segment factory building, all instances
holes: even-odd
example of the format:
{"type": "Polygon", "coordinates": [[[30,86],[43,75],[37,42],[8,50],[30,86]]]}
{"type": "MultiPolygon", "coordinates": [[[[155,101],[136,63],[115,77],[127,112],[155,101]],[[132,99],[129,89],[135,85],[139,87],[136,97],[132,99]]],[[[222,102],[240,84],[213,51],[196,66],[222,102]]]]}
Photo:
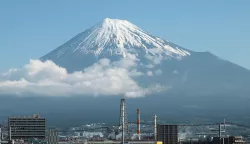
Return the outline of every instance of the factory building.
{"type": "Polygon", "coordinates": [[[163,143],[164,144],[177,144],[178,142],[178,126],[176,125],[157,125],[157,141],[162,141],[163,143]]]}
{"type": "Polygon", "coordinates": [[[24,117],[9,117],[8,120],[9,134],[9,138],[10,140],[14,139],[14,140],[19,139],[28,140],[26,139],[32,138],[45,139],[46,132],[45,130],[46,126],[46,122],[45,118],[40,117],[38,114],[33,114],[32,116],[24,117]]]}
{"type": "Polygon", "coordinates": [[[242,136],[230,136],[229,139],[229,144],[245,144],[245,142],[242,136]]]}
{"type": "MultiPolygon", "coordinates": [[[[83,144],[121,144],[121,141],[87,141],[84,143],[80,143],[83,144]]],[[[162,144],[162,142],[152,141],[128,141],[123,144],[162,144]]],[[[81,144],[79,143],[73,143],[76,144],[81,144]]]]}
{"type": "Polygon", "coordinates": [[[242,136],[229,136],[231,137],[226,137],[222,138],[216,137],[213,138],[212,144],[245,144],[245,142],[242,136]]]}
{"type": "Polygon", "coordinates": [[[196,144],[245,144],[245,142],[242,136],[231,136],[227,137],[212,137],[212,139],[201,139],[203,140],[199,139],[190,139],[186,141],[181,142],[181,144],[191,144],[189,143],[196,144]]]}

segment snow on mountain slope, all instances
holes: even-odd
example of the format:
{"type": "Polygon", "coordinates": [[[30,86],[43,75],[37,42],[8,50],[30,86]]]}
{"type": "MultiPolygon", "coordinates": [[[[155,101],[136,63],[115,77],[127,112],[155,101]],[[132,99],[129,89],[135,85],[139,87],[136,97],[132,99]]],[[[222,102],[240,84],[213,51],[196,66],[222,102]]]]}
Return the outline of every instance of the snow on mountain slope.
{"type": "Polygon", "coordinates": [[[114,56],[118,56],[124,58],[134,55],[137,57],[148,55],[155,57],[164,57],[179,60],[186,56],[190,56],[190,52],[172,45],[169,42],[157,37],[155,37],[144,31],[135,25],[125,20],[112,19],[106,18],[100,23],[78,35],[58,48],[42,58],[43,60],[47,59],[51,59],[53,60],[58,59],[62,59],[71,55],[77,54],[83,55],[92,54],[96,57],[103,56],[103,57],[114,56]]]}
{"type": "Polygon", "coordinates": [[[138,84],[144,87],[148,87],[150,85],[158,84],[166,86],[178,92],[183,91],[183,93],[200,94],[207,94],[222,93],[230,91],[235,92],[241,91],[248,94],[249,90],[246,86],[250,84],[250,75],[249,71],[230,62],[223,60],[212,54],[207,52],[195,52],[187,50],[175,44],[152,35],[133,24],[125,20],[112,19],[106,18],[101,22],[87,30],[79,34],[53,51],[41,58],[42,61],[51,60],[60,66],[66,68],[69,73],[72,73],[76,71],[83,71],[97,62],[102,59],[107,59],[114,63],[120,62],[114,66],[116,68],[118,64],[120,68],[127,69],[127,65],[133,64],[133,69],[143,74],[139,77],[133,78],[138,84]]]}

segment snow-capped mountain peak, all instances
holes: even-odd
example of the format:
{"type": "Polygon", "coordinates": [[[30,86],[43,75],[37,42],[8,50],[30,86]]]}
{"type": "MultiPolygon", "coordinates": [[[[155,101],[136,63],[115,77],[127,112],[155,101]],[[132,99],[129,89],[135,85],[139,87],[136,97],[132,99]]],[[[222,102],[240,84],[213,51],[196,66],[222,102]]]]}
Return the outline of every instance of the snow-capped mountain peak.
{"type": "Polygon", "coordinates": [[[155,37],[133,24],[125,20],[105,18],[104,20],[91,28],[79,34],[68,42],[61,46],[48,55],[54,55],[54,57],[59,58],[63,57],[64,55],[68,55],[69,53],[73,54],[77,53],[78,54],[92,54],[98,57],[99,56],[106,57],[111,56],[115,56],[126,57],[130,55],[143,56],[147,55],[159,57],[164,57],[176,59],[180,59],[191,54],[187,51],[172,45],[169,42],[158,37],[155,37]]]}

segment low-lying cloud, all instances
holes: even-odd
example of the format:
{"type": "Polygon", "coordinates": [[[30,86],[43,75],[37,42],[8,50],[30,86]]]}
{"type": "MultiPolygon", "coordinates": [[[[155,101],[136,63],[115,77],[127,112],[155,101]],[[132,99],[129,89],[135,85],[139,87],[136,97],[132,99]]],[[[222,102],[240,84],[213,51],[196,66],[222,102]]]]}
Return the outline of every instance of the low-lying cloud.
{"type": "Polygon", "coordinates": [[[137,82],[133,79],[144,75],[146,75],[136,69],[136,60],[132,59],[124,59],[116,62],[112,62],[108,59],[101,59],[101,60],[89,67],[82,71],[78,71],[73,73],[68,73],[65,68],[60,67],[51,61],[47,61],[43,62],[39,60],[30,60],[30,63],[21,68],[15,69],[11,69],[5,73],[0,74],[0,95],[7,94],[24,96],[28,95],[51,96],[69,96],[76,95],[101,96],[105,96],[124,95],[128,97],[139,97],[144,96],[153,92],[158,92],[164,90],[164,87],[156,84],[154,86],[145,88],[139,86],[137,82]]]}

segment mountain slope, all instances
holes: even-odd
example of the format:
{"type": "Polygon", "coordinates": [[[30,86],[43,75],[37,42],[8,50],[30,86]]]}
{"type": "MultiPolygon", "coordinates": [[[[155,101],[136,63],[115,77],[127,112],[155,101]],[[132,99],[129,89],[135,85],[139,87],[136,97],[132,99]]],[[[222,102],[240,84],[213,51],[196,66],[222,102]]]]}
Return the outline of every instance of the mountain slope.
{"type": "Polygon", "coordinates": [[[180,48],[176,45],[157,37],[155,37],[144,31],[138,27],[129,22],[125,20],[121,20],[105,18],[102,22],[83,32],[79,34],[67,42],[50,53],[46,55],[41,58],[43,60],[52,60],[58,64],[66,68],[70,71],[80,70],[85,67],[87,67],[96,62],[97,59],[105,58],[109,58],[113,60],[116,60],[120,58],[134,57],[141,59],[147,55],[156,58],[174,59],[179,60],[184,57],[189,56],[191,52],[180,48]],[[74,63],[74,67],[72,67],[72,63],[74,63]]]}
{"type": "MultiPolygon", "coordinates": [[[[130,75],[141,87],[146,87],[157,84],[165,86],[169,89],[161,93],[153,93],[149,96],[141,98],[127,100],[127,109],[129,121],[136,121],[136,109],[139,107],[142,111],[141,115],[143,120],[152,120],[152,116],[156,113],[160,120],[165,120],[169,122],[182,122],[186,120],[194,120],[201,124],[204,117],[206,124],[209,121],[216,122],[225,118],[232,118],[249,122],[249,113],[250,107],[248,103],[249,99],[250,72],[246,69],[230,62],[219,58],[208,52],[194,52],[183,48],[175,44],[152,35],[144,31],[138,27],[124,20],[105,19],[105,20],[89,29],[79,34],[64,44],[41,58],[42,61],[51,60],[60,66],[64,67],[71,73],[89,68],[103,58],[110,59],[116,67],[119,65],[125,69],[132,65],[134,69],[133,74],[142,74],[138,77],[134,77],[130,75]]],[[[115,96],[93,97],[89,97],[80,93],[80,96],[68,97],[44,97],[43,93],[44,89],[38,89],[40,95],[31,95],[21,98],[10,95],[0,96],[0,120],[6,120],[9,115],[29,115],[32,113],[39,113],[47,118],[49,125],[64,126],[82,124],[86,122],[107,122],[115,124],[118,123],[120,98],[124,95],[115,96]]],[[[55,89],[63,92],[62,87],[55,88],[46,80],[54,78],[49,75],[41,75],[40,73],[34,76],[34,71],[38,69],[45,69],[35,62],[34,67],[27,67],[32,70],[21,76],[21,79],[31,80],[31,89],[37,89],[33,84],[35,84],[45,79],[45,83],[41,83],[49,86],[44,90],[50,93],[55,89]]],[[[88,76],[91,72],[82,75],[78,73],[73,77],[63,70],[63,75],[57,72],[59,68],[51,72],[57,76],[55,82],[67,81],[66,86],[77,85],[79,81],[83,81],[89,84],[88,76]],[[87,77],[85,80],[81,77],[87,77]]],[[[94,89],[80,87],[81,90],[86,91],[90,90],[96,92],[96,83],[94,83],[94,89]]],[[[17,86],[15,77],[20,78],[19,74],[14,76],[14,86],[17,86]]],[[[51,62],[45,71],[51,71],[51,62]]],[[[108,84],[102,81],[101,87],[108,84]]],[[[98,76],[95,77],[101,78],[103,73],[98,76]]],[[[94,68],[94,74],[99,74],[95,70],[94,68]]],[[[27,71],[20,70],[22,73],[27,71]]],[[[14,68],[11,72],[16,71],[14,68]]],[[[109,88],[105,87],[104,91],[109,88]]]]}
{"type": "Polygon", "coordinates": [[[169,87],[173,91],[177,93],[184,93],[187,95],[227,95],[228,93],[232,94],[245,96],[250,92],[247,86],[250,84],[250,72],[246,69],[225,60],[223,60],[208,52],[194,52],[183,48],[173,43],[151,35],[133,24],[125,20],[112,19],[106,18],[102,22],[79,34],[67,42],[48,54],[42,57],[41,60],[52,60],[57,64],[65,68],[70,72],[82,70],[92,65],[102,58],[107,58],[113,61],[124,59],[131,59],[136,61],[137,69],[145,74],[139,78],[134,79],[140,84],[146,86],[157,83],[169,87]]]}

